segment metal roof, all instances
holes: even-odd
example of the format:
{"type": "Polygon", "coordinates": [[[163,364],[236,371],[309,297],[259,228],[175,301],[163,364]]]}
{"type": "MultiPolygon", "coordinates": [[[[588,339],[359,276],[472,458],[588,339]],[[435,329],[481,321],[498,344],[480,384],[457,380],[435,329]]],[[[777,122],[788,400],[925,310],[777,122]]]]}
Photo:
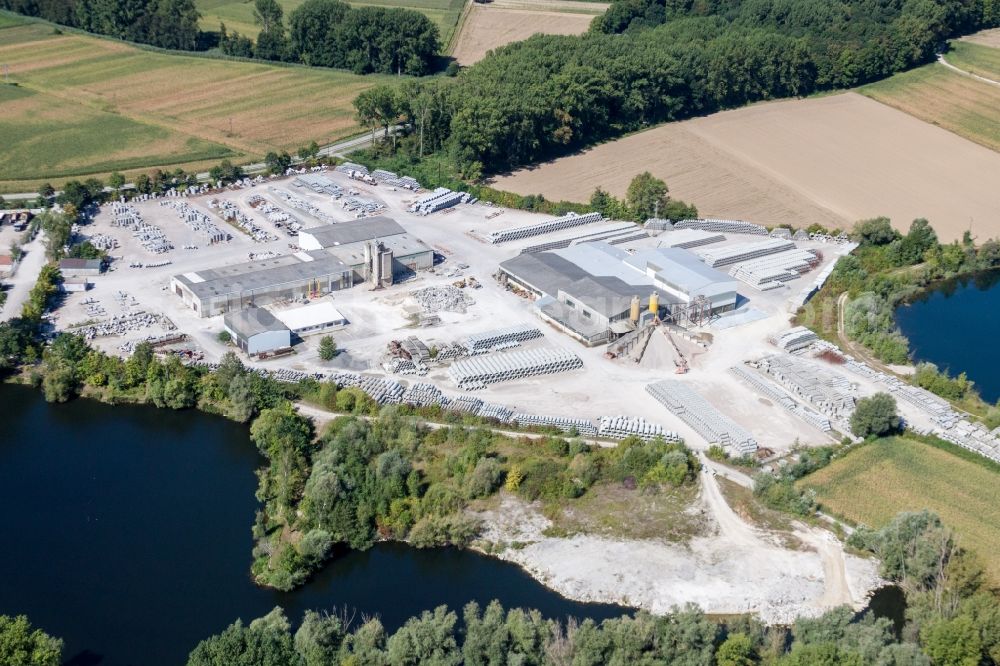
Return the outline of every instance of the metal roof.
{"type": "Polygon", "coordinates": [[[82,269],[99,270],[102,263],[100,259],[65,258],[59,261],[59,268],[64,269],[82,269]]]}
{"type": "Polygon", "coordinates": [[[586,243],[559,251],[523,254],[501,263],[501,268],[537,290],[554,297],[561,291],[606,317],[618,315],[629,308],[633,296],[639,296],[642,303],[646,303],[650,294],[656,291],[662,304],[668,305],[678,298],[656,288],[648,277],[624,265],[620,257],[627,257],[626,253],[604,243],[586,243]]]}
{"type": "Polygon", "coordinates": [[[262,290],[282,285],[349,273],[350,269],[344,262],[325,251],[321,250],[252,261],[214,269],[210,269],[173,276],[199,298],[203,298],[262,290]]]}
{"type": "Polygon", "coordinates": [[[345,320],[344,316],[338,311],[330,301],[323,301],[292,309],[276,311],[275,316],[290,329],[295,331],[316,326],[324,325],[345,320]]]}
{"type": "Polygon", "coordinates": [[[244,339],[248,339],[253,336],[261,333],[272,332],[288,331],[287,327],[266,310],[261,308],[252,307],[237,311],[230,311],[224,315],[225,326],[244,339]]]}
{"type": "Polygon", "coordinates": [[[676,288],[693,297],[699,295],[710,297],[737,291],[737,283],[732,277],[701,262],[695,254],[683,249],[665,247],[638,252],[634,255],[626,258],[625,262],[639,272],[652,271],[657,279],[676,288]]]}
{"type": "Polygon", "coordinates": [[[376,216],[347,222],[332,224],[301,230],[300,235],[308,234],[314,238],[324,248],[377,239],[381,239],[405,233],[405,229],[397,222],[391,218],[384,216],[376,216]]]}

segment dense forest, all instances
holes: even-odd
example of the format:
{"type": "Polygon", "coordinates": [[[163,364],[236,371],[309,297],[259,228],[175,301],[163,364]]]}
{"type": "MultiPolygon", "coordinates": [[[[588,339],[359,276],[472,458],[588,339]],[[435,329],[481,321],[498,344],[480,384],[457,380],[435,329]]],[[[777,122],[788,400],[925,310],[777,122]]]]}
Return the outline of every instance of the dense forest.
{"type": "Polygon", "coordinates": [[[198,23],[200,16],[193,0],[0,0],[0,8],[111,37],[174,50],[204,50],[217,46],[225,55],[348,69],[360,74],[375,73],[421,75],[429,73],[435,64],[440,47],[437,27],[421,12],[395,7],[351,7],[340,0],[307,0],[292,12],[286,27],[283,9],[276,0],[254,0],[254,19],[261,29],[255,41],[248,36],[228,32],[223,24],[217,33],[200,32],[198,23]]]}
{"type": "Polygon", "coordinates": [[[759,100],[809,94],[818,91],[859,85],[931,60],[948,37],[1000,23],[1000,8],[991,0],[813,0],[683,1],[618,0],[585,36],[540,36],[501,47],[456,78],[425,81],[392,116],[410,120],[417,137],[401,147],[416,156],[444,147],[457,174],[472,179],[539,160],[656,123],[709,113],[759,100]]]}

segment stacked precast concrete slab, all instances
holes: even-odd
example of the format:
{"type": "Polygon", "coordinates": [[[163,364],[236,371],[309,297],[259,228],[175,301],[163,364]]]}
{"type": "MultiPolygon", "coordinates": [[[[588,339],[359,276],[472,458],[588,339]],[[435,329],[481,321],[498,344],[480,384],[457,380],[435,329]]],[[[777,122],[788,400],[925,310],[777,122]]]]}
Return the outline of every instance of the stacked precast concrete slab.
{"type": "Polygon", "coordinates": [[[773,383],[757,373],[740,366],[735,366],[729,369],[733,374],[756,390],[764,396],[780,405],[794,415],[799,417],[812,425],[825,432],[830,432],[833,428],[829,419],[815,411],[800,404],[773,383]]]}
{"type": "Polygon", "coordinates": [[[817,334],[806,327],[802,326],[798,326],[790,329],[776,336],[773,341],[776,346],[781,349],[788,352],[793,352],[807,347],[819,339],[817,334]]]}
{"type": "Polygon", "coordinates": [[[756,258],[796,249],[792,241],[776,238],[769,239],[755,242],[717,248],[707,248],[696,252],[709,267],[717,268],[751,260],[756,258]]]}
{"type": "Polygon", "coordinates": [[[590,242],[623,236],[630,236],[636,232],[636,225],[628,223],[614,225],[602,230],[541,243],[523,248],[519,254],[534,253],[558,249],[563,249],[584,242],[590,242]]]}
{"type": "Polygon", "coordinates": [[[856,399],[856,388],[845,378],[829,371],[821,365],[792,355],[774,354],[748,364],[770,377],[794,395],[798,396],[822,413],[834,420],[847,424],[854,410],[856,399]]]}
{"type": "Polygon", "coordinates": [[[739,454],[749,454],[755,452],[758,446],[751,434],[722,414],[684,382],[673,380],[663,380],[646,386],[646,390],[670,411],[683,420],[710,443],[717,443],[729,447],[739,454]]]}
{"type": "Polygon", "coordinates": [[[581,359],[575,354],[560,348],[540,348],[481,356],[457,361],[450,366],[449,374],[459,387],[466,390],[475,390],[491,384],[538,375],[569,371],[583,366],[581,359]]]}
{"type": "Polygon", "coordinates": [[[602,220],[601,213],[593,212],[582,215],[571,213],[565,216],[535,224],[490,232],[488,239],[493,244],[518,240],[556,231],[563,229],[597,222],[602,220]]]}

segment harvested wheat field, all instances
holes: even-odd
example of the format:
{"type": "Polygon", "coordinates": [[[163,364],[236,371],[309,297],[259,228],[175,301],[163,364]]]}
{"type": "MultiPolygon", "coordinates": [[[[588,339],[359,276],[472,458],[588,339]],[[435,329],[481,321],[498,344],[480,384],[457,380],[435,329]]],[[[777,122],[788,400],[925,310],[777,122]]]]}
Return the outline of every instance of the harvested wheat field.
{"type": "Polygon", "coordinates": [[[577,35],[586,32],[595,15],[604,11],[606,5],[586,2],[557,2],[534,3],[522,1],[518,2],[497,2],[486,5],[473,4],[463,24],[452,54],[459,64],[467,66],[480,60],[492,49],[539,34],[577,35]]]}
{"type": "Polygon", "coordinates": [[[961,41],[966,41],[991,47],[1000,48],[1000,28],[995,28],[991,29],[985,30],[961,38],[961,41]]]}
{"type": "Polygon", "coordinates": [[[524,194],[544,194],[547,198],[585,201],[598,185],[621,197],[633,175],[648,170],[666,180],[674,197],[695,203],[703,216],[745,219],[769,225],[787,223],[800,227],[815,223],[848,227],[856,220],[881,215],[889,216],[901,230],[917,217],[927,217],[944,240],[960,238],[973,219],[973,229],[979,237],[1000,236],[1000,189],[996,185],[996,174],[1000,173],[1000,154],[853,92],[824,97],[761,104],[688,121],[664,125],[558,160],[496,179],[496,187],[524,194]]]}

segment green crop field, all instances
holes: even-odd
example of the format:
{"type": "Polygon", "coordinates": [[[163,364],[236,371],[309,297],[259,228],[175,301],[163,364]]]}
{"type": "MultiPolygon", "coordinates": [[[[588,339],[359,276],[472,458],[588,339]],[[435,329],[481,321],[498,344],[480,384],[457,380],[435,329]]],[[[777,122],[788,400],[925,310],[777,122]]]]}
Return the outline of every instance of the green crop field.
{"type": "Polygon", "coordinates": [[[899,512],[927,509],[937,513],[959,536],[961,544],[979,556],[994,582],[1000,582],[1000,505],[997,499],[997,489],[1000,485],[1000,473],[978,462],[921,442],[906,438],[894,438],[861,447],[799,482],[801,486],[814,488],[823,507],[854,522],[876,527],[882,526],[899,512]]]}
{"type": "Polygon", "coordinates": [[[231,150],[223,146],[158,127],[137,122],[116,114],[80,106],[59,98],[8,85],[0,86],[0,146],[0,180],[55,178],[130,169],[150,165],[218,159],[232,154],[231,150]]]}
{"type": "Polygon", "coordinates": [[[67,175],[100,174],[115,169],[176,166],[201,167],[223,155],[258,158],[271,150],[293,150],[312,141],[329,143],[360,131],[351,103],[359,92],[380,82],[395,81],[398,77],[356,76],[348,72],[163,53],[79,33],[57,34],[48,23],[31,22],[0,29],[0,63],[8,64],[10,81],[18,86],[0,97],[0,184],[5,191],[22,191],[31,182],[67,175]]]}
{"type": "MultiPolygon", "coordinates": [[[[203,30],[218,31],[220,23],[225,23],[228,32],[236,31],[254,38],[260,29],[254,22],[254,4],[252,0],[196,0],[196,5],[202,16],[200,23],[203,30]]],[[[447,45],[452,36],[465,0],[350,0],[351,6],[378,6],[407,8],[423,13],[438,27],[442,44],[447,45]]],[[[286,26],[289,14],[302,4],[305,0],[278,0],[285,13],[286,26]]]]}
{"type": "Polygon", "coordinates": [[[946,60],[951,64],[959,68],[993,80],[1000,80],[1000,49],[964,41],[953,41],[951,45],[951,49],[945,56],[946,60]]]}
{"type": "Polygon", "coordinates": [[[935,63],[899,74],[882,81],[860,87],[858,92],[915,117],[943,128],[994,150],[1000,150],[1000,86],[994,86],[950,70],[940,64],[935,63]]]}

